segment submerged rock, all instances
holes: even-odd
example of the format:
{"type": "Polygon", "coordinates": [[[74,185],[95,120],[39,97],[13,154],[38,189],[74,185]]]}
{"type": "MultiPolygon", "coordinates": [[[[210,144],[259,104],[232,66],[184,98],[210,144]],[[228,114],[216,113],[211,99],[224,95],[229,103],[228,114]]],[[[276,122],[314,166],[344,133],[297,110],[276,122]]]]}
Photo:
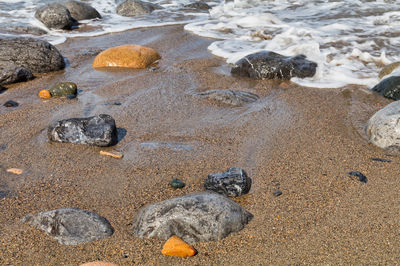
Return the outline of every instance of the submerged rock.
{"type": "Polygon", "coordinates": [[[205,189],[214,191],[218,193],[223,194],[230,197],[236,197],[241,195],[246,194],[250,191],[252,180],[243,169],[239,168],[229,168],[228,170],[222,173],[209,174],[204,184],[205,189]]]}
{"type": "Polygon", "coordinates": [[[40,229],[56,240],[61,244],[70,245],[75,245],[92,241],[106,238],[112,235],[114,231],[109,222],[104,218],[95,213],[74,208],[67,208],[63,209],[58,209],[39,213],[34,215],[30,214],[21,219],[23,223],[28,223],[40,229]]]}
{"type": "Polygon", "coordinates": [[[387,98],[395,100],[400,100],[400,76],[392,76],[383,80],[376,85],[371,90],[376,92],[381,95],[387,98]]]}
{"type": "Polygon", "coordinates": [[[66,7],[61,4],[57,3],[53,3],[42,7],[38,8],[35,13],[35,18],[42,22],[47,28],[52,29],[61,29],[70,30],[73,26],[77,24],[77,22],[71,15],[69,11],[66,7]]]}
{"type": "Polygon", "coordinates": [[[90,19],[101,18],[101,16],[97,10],[88,4],[83,2],[71,0],[69,1],[63,2],[62,5],[66,7],[70,13],[71,16],[76,20],[85,20],[90,19]]]}
{"type": "Polygon", "coordinates": [[[400,62],[395,62],[393,63],[392,63],[386,66],[381,70],[379,74],[379,78],[381,79],[385,76],[390,74],[395,70],[399,68],[400,68],[400,62]]]}
{"type": "Polygon", "coordinates": [[[248,212],[236,203],[224,196],[213,192],[205,192],[201,193],[191,194],[167,200],[142,207],[135,215],[133,219],[133,232],[136,237],[143,238],[160,238],[166,240],[175,235],[187,242],[192,243],[200,241],[215,241],[220,240],[227,236],[231,233],[240,231],[252,219],[253,215],[248,212]]]}
{"type": "Polygon", "coordinates": [[[23,67],[15,66],[11,67],[8,67],[0,70],[0,84],[7,84],[26,81],[33,79],[34,77],[31,71],[23,67]]]}
{"type": "Polygon", "coordinates": [[[111,116],[104,114],[99,114],[101,115],[85,118],[73,118],[54,122],[54,123],[49,126],[48,131],[48,137],[50,141],[61,142],[65,142],[98,146],[110,146],[117,143],[117,131],[115,121],[111,116]]]}
{"type": "Polygon", "coordinates": [[[286,79],[290,80],[293,77],[305,78],[306,77],[312,77],[316,73],[317,63],[307,60],[305,55],[298,55],[293,57],[285,56],[269,51],[263,51],[248,55],[236,62],[234,67],[231,69],[231,73],[235,76],[244,76],[259,80],[273,79],[277,78],[280,79],[286,79]]]}
{"type": "Polygon", "coordinates": [[[208,98],[214,100],[227,104],[235,106],[239,106],[257,101],[259,99],[258,95],[251,93],[242,91],[224,90],[210,90],[203,92],[194,94],[197,96],[200,96],[204,98],[208,98]]]}
{"type": "Polygon", "coordinates": [[[58,96],[59,97],[71,95],[76,95],[77,93],[77,86],[75,83],[71,82],[60,82],[49,88],[48,90],[52,97],[58,96]]]}
{"type": "Polygon", "coordinates": [[[152,12],[157,9],[162,9],[162,7],[156,4],[155,4],[148,2],[137,0],[127,0],[123,2],[122,2],[118,5],[116,9],[116,13],[122,16],[132,17],[138,15],[148,14],[152,12]]]}

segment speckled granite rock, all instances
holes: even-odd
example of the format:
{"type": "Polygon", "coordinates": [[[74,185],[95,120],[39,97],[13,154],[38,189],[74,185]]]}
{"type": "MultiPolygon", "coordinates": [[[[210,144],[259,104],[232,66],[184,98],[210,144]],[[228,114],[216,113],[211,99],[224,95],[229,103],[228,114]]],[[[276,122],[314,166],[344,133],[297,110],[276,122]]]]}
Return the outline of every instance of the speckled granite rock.
{"type": "Polygon", "coordinates": [[[0,84],[7,84],[19,82],[26,81],[33,79],[34,77],[31,71],[23,67],[16,66],[12,66],[2,69],[0,69],[0,84]]]}
{"type": "Polygon", "coordinates": [[[77,22],[71,15],[69,11],[66,7],[59,3],[52,3],[45,6],[38,8],[35,13],[35,18],[44,24],[47,28],[52,29],[61,29],[70,30],[73,26],[77,24],[77,22]]]}
{"type": "Polygon", "coordinates": [[[229,168],[228,170],[222,173],[209,174],[204,184],[205,189],[214,191],[218,193],[223,194],[230,197],[236,197],[241,195],[246,194],[250,191],[252,180],[243,169],[239,168],[229,168]]]}
{"type": "Polygon", "coordinates": [[[149,2],[137,0],[127,0],[118,4],[117,8],[116,9],[116,13],[122,16],[132,17],[135,16],[139,15],[148,14],[150,13],[156,9],[162,9],[162,7],[158,5],[149,2]]]}

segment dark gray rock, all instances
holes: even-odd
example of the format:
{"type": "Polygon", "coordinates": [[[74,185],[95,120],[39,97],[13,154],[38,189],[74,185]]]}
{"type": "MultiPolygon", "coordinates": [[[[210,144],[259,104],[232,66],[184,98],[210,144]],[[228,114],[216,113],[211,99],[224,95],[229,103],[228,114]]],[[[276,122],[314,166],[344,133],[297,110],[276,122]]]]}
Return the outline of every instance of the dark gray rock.
{"type": "Polygon", "coordinates": [[[85,118],[73,118],[55,122],[48,127],[48,137],[50,141],[92,145],[97,146],[110,146],[117,143],[117,131],[115,121],[111,116],[104,114],[99,114],[101,115],[85,118]]]}
{"type": "Polygon", "coordinates": [[[236,203],[225,196],[212,192],[205,192],[201,193],[191,194],[167,200],[157,203],[145,206],[136,213],[133,219],[133,232],[136,237],[143,238],[154,238],[167,239],[174,235],[176,235],[188,243],[193,243],[201,241],[215,241],[220,240],[227,236],[231,233],[240,231],[252,219],[253,215],[248,212],[236,203]]]}
{"type": "Polygon", "coordinates": [[[273,194],[275,197],[278,197],[282,195],[282,191],[281,191],[278,189],[274,191],[273,194]]]}
{"type": "Polygon", "coordinates": [[[64,58],[56,48],[46,41],[30,38],[16,37],[18,38],[0,38],[0,69],[7,69],[10,65],[22,67],[27,69],[34,73],[42,73],[60,70],[64,68],[65,66],[64,58]]]}
{"type": "Polygon", "coordinates": [[[26,81],[33,79],[34,77],[31,71],[23,67],[15,66],[14,67],[10,67],[6,68],[0,70],[0,84],[7,84],[19,82],[26,81]]]}
{"type": "Polygon", "coordinates": [[[245,194],[249,192],[251,187],[252,181],[251,179],[243,169],[239,168],[229,168],[226,172],[213,174],[209,174],[204,184],[205,189],[214,191],[218,193],[223,194],[230,197],[236,197],[245,194]]]}
{"type": "Polygon", "coordinates": [[[71,15],[69,11],[66,7],[61,4],[57,3],[53,3],[48,5],[38,8],[35,13],[35,18],[42,22],[47,28],[52,29],[61,29],[70,30],[73,26],[77,24],[77,22],[71,15]]]}
{"type": "Polygon", "coordinates": [[[257,80],[276,79],[285,79],[289,80],[293,77],[305,78],[306,77],[312,77],[316,73],[317,63],[307,60],[305,55],[299,55],[292,57],[285,56],[269,51],[263,51],[248,55],[236,62],[234,67],[231,69],[231,73],[235,76],[245,76],[257,80]]]}
{"type": "Polygon", "coordinates": [[[9,100],[5,102],[4,105],[6,107],[18,107],[19,105],[18,103],[12,100],[9,100]]]}
{"type": "Polygon", "coordinates": [[[62,3],[68,10],[69,11],[71,16],[76,20],[83,20],[101,18],[101,16],[97,10],[88,4],[83,2],[70,0],[72,1],[67,1],[62,3]]]}
{"type": "Polygon", "coordinates": [[[74,208],[67,208],[63,209],[58,209],[39,213],[34,215],[30,214],[21,219],[23,223],[28,223],[44,231],[48,235],[52,237],[61,244],[68,245],[75,245],[109,237],[113,234],[114,230],[108,221],[104,218],[95,213],[74,208]]]}
{"type": "Polygon", "coordinates": [[[185,7],[190,8],[196,9],[205,10],[211,9],[211,7],[206,3],[202,1],[199,1],[185,5],[185,7]]]}
{"type": "Polygon", "coordinates": [[[197,96],[214,100],[227,104],[235,106],[241,106],[245,104],[254,102],[258,100],[260,98],[255,94],[251,93],[242,91],[224,90],[210,90],[203,92],[194,94],[197,96]]]}
{"type": "Polygon", "coordinates": [[[374,158],[369,158],[374,161],[388,163],[392,162],[392,160],[385,159],[373,157],[374,158]]]}
{"type": "Polygon", "coordinates": [[[358,171],[353,171],[348,173],[350,177],[357,177],[358,181],[365,183],[367,183],[367,177],[365,175],[358,171]]]}
{"type": "Polygon", "coordinates": [[[127,0],[123,2],[122,2],[118,5],[116,9],[116,13],[122,16],[132,17],[138,15],[148,14],[152,12],[156,9],[162,9],[162,7],[158,5],[151,3],[143,1],[137,0],[127,0]]]}
{"type": "Polygon", "coordinates": [[[400,100],[400,76],[392,76],[383,80],[373,87],[371,90],[387,98],[395,100],[400,100]]]}

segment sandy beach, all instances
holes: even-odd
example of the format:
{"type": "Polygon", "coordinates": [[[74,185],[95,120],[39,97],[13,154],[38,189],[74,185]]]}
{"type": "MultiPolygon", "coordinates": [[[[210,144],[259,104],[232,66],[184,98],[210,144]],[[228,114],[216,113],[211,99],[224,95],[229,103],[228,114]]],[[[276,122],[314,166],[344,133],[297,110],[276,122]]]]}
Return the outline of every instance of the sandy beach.
{"type": "Polygon", "coordinates": [[[337,89],[304,88],[290,82],[260,81],[230,76],[230,67],[223,59],[214,56],[206,49],[213,40],[199,37],[183,30],[183,26],[167,26],[132,30],[95,37],[69,39],[57,47],[69,62],[65,70],[39,76],[32,81],[10,85],[0,95],[0,189],[5,196],[0,199],[0,265],[74,265],[97,260],[107,261],[121,265],[232,265],[305,264],[400,264],[400,177],[399,159],[368,143],[364,131],[365,124],[372,115],[392,101],[370,92],[367,87],[353,86],[337,89]],[[203,184],[208,174],[224,171],[231,167],[242,167],[254,181],[249,194],[233,199],[255,216],[243,230],[220,241],[196,243],[197,256],[185,259],[165,256],[160,253],[164,241],[157,239],[141,239],[133,236],[131,230],[132,217],[141,206],[193,192],[204,191],[203,184]],[[95,212],[109,220],[116,232],[109,238],[75,246],[61,245],[43,232],[20,221],[27,214],[67,207],[74,207],[95,212]],[[86,117],[102,113],[111,115],[116,121],[119,137],[118,145],[107,148],[48,142],[47,127],[53,121],[76,117],[86,117]],[[123,44],[139,44],[154,48],[162,57],[156,69],[96,71],[91,65],[96,54],[105,49],[123,44]],[[236,107],[195,96],[198,92],[220,89],[239,90],[254,93],[260,97],[259,101],[236,107]],[[37,96],[39,91],[61,81],[71,81],[78,85],[79,93],[76,99],[54,98],[44,101],[37,96]],[[120,160],[100,155],[99,150],[119,151],[125,155],[120,160]],[[350,178],[347,172],[360,171],[369,179],[366,184],[350,178]],[[187,183],[183,189],[174,190],[168,184],[175,177],[187,183]],[[9,167],[23,169],[21,176],[6,172],[9,167]],[[17,101],[20,105],[14,108],[3,107],[7,100],[17,101]],[[283,193],[278,198],[272,194],[278,189],[283,193]],[[392,162],[375,161],[370,158],[388,159],[392,162]]]}

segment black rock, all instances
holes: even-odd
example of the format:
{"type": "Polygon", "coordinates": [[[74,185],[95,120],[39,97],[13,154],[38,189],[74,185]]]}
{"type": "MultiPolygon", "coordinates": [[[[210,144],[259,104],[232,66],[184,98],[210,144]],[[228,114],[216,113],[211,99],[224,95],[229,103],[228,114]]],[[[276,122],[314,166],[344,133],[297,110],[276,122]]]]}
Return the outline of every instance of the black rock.
{"type": "Polygon", "coordinates": [[[133,232],[136,237],[143,238],[154,238],[167,239],[174,235],[178,236],[188,243],[192,243],[202,241],[215,241],[220,240],[227,236],[231,233],[240,231],[252,219],[253,215],[248,212],[236,203],[225,196],[212,192],[205,192],[201,193],[191,194],[167,200],[157,203],[145,206],[136,213],[133,219],[133,232]]]}
{"type": "Polygon", "coordinates": [[[231,69],[231,73],[235,76],[245,76],[257,80],[276,79],[285,79],[289,80],[293,77],[305,78],[306,77],[312,77],[316,73],[317,63],[307,60],[305,55],[299,55],[292,57],[285,56],[269,51],[263,51],[248,55],[236,62],[235,66],[231,69]]]}
{"type": "Polygon", "coordinates": [[[214,191],[218,193],[223,194],[230,197],[234,197],[242,195],[248,193],[250,190],[252,182],[251,178],[249,178],[244,170],[240,168],[229,168],[226,172],[213,174],[209,174],[204,184],[205,189],[214,191]]]}
{"type": "Polygon", "coordinates": [[[77,25],[77,21],[72,17],[69,11],[66,7],[61,4],[57,3],[53,3],[48,5],[38,8],[35,13],[35,18],[42,22],[47,28],[54,29],[62,29],[69,30],[75,25],[77,25]]]}
{"type": "Polygon", "coordinates": [[[206,3],[202,1],[197,1],[199,2],[196,2],[185,5],[185,7],[190,8],[196,9],[205,10],[211,9],[211,7],[206,3]]]}
{"type": "Polygon", "coordinates": [[[138,15],[148,14],[152,12],[156,9],[162,9],[162,7],[158,5],[148,2],[137,0],[127,0],[125,1],[124,1],[119,4],[118,5],[116,9],[116,13],[122,16],[132,17],[138,15]]]}
{"type": "Polygon", "coordinates": [[[16,102],[12,100],[9,100],[3,104],[5,105],[3,106],[8,107],[16,107],[20,105],[16,102]]]}
{"type": "Polygon", "coordinates": [[[83,20],[101,18],[101,16],[97,10],[88,4],[83,2],[71,0],[71,1],[62,2],[61,4],[67,8],[70,13],[71,16],[76,20],[83,20]]]}
{"type": "Polygon", "coordinates": [[[273,195],[276,197],[280,196],[281,194],[282,196],[282,191],[278,190],[277,190],[273,192],[273,195]]]}
{"type": "Polygon", "coordinates": [[[106,238],[112,235],[114,231],[109,222],[104,218],[95,213],[74,208],[67,208],[63,209],[58,209],[40,213],[33,215],[32,214],[25,216],[22,220],[23,223],[28,223],[42,230],[61,244],[70,245],[74,245],[106,238]]]}
{"type": "Polygon", "coordinates": [[[85,118],[73,118],[54,122],[48,129],[48,137],[50,141],[61,142],[65,142],[98,146],[110,146],[117,143],[117,131],[115,121],[111,116],[104,114],[99,114],[101,115],[85,118]]]}
{"type": "Polygon", "coordinates": [[[0,70],[0,84],[7,84],[19,82],[26,81],[33,79],[34,77],[31,71],[23,67],[15,66],[13,67],[8,67],[0,70]]]}
{"type": "Polygon", "coordinates": [[[400,76],[392,76],[383,80],[373,87],[371,90],[387,98],[395,100],[399,100],[400,98],[400,76]]]}
{"type": "Polygon", "coordinates": [[[372,157],[374,158],[370,158],[371,160],[381,162],[385,162],[389,163],[393,161],[391,160],[379,158],[372,157]]]}
{"type": "Polygon", "coordinates": [[[347,173],[352,177],[357,177],[360,182],[367,183],[367,177],[365,175],[358,171],[354,171],[347,173]]]}
{"type": "Polygon", "coordinates": [[[259,99],[258,95],[251,93],[242,91],[224,90],[209,90],[204,92],[198,93],[194,95],[218,101],[227,104],[235,106],[241,106],[245,104],[254,102],[258,100],[259,99]]]}
{"type": "Polygon", "coordinates": [[[27,69],[34,73],[42,73],[60,70],[64,68],[65,66],[64,58],[56,48],[46,41],[32,38],[17,37],[15,38],[0,38],[0,69],[7,69],[10,65],[22,67],[27,69]]]}

